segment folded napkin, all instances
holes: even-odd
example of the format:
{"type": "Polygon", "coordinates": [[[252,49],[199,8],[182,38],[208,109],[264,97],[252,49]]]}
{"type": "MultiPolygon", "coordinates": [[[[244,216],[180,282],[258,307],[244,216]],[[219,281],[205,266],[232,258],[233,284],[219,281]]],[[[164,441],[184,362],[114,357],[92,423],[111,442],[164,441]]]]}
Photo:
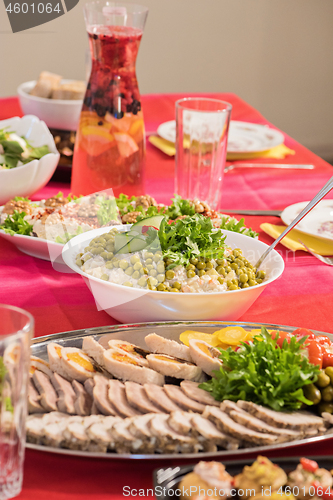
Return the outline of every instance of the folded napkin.
{"type": "MultiPolygon", "coordinates": [[[[261,158],[282,159],[289,155],[294,155],[295,151],[289,148],[283,144],[282,144],[267,150],[269,151],[254,153],[227,153],[227,160],[231,161],[236,160],[241,160],[261,158]]],[[[149,142],[169,156],[174,156],[176,151],[175,144],[172,142],[162,138],[156,135],[150,135],[148,138],[149,142]]]]}
{"type": "MultiPolygon", "coordinates": [[[[328,256],[333,255],[333,241],[331,242],[305,234],[295,229],[293,229],[281,240],[281,244],[293,251],[300,250],[307,251],[305,247],[299,242],[299,240],[303,241],[308,247],[308,248],[314,252],[324,256],[328,256]]],[[[263,231],[275,239],[284,231],[287,226],[283,225],[275,225],[267,223],[264,223],[259,226],[263,231]]]]}

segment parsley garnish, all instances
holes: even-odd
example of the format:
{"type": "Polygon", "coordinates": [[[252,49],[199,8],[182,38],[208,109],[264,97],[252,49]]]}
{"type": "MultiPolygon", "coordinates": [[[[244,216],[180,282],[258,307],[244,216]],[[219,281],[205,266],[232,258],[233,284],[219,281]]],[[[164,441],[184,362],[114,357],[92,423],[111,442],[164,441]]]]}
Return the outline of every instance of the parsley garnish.
{"type": "Polygon", "coordinates": [[[2,225],[0,225],[0,229],[3,229],[7,233],[11,235],[17,234],[26,235],[31,235],[33,227],[29,222],[24,219],[27,214],[24,212],[20,212],[14,209],[14,214],[8,214],[6,219],[2,225]]]}
{"type": "Polygon", "coordinates": [[[164,256],[169,258],[174,262],[172,266],[181,264],[187,265],[190,258],[201,256],[211,259],[222,258],[224,254],[225,238],[220,230],[215,230],[210,218],[205,217],[199,214],[194,215],[168,223],[166,219],[162,220],[159,230],[159,239],[164,256]]]}
{"type": "Polygon", "coordinates": [[[295,337],[291,337],[290,342],[284,341],[281,349],[277,344],[278,335],[275,340],[267,331],[263,326],[260,333],[251,343],[241,343],[241,347],[235,352],[230,347],[226,350],[220,349],[223,365],[211,380],[198,386],[210,392],[217,401],[229,400],[233,401],[244,400],[270,407],[277,411],[291,411],[300,409],[303,403],[310,405],[314,404],[305,398],[302,387],[316,381],[319,371],[319,367],[310,363],[302,351],[306,336],[297,341],[295,337]]]}

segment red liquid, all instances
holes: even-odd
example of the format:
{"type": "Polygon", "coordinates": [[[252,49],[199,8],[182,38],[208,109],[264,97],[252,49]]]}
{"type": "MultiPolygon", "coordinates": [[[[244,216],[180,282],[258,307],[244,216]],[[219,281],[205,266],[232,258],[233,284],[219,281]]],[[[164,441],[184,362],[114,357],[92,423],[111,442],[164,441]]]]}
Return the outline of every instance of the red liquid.
{"type": "Polygon", "coordinates": [[[90,27],[89,40],[92,57],[92,70],[85,97],[78,128],[74,153],[71,191],[77,195],[85,195],[112,187],[116,196],[121,192],[131,195],[138,195],[143,193],[143,162],[145,153],[144,126],[135,68],[135,63],[142,35],[142,31],[135,28],[114,26],[90,27]]]}

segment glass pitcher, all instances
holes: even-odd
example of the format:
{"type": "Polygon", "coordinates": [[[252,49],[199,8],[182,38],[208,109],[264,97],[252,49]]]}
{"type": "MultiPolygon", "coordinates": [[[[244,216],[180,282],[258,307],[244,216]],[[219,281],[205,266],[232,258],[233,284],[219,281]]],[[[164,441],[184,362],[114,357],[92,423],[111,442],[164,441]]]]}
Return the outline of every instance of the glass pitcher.
{"type": "Polygon", "coordinates": [[[145,148],[145,132],[135,65],[141,39],[148,12],[147,8],[139,5],[113,2],[98,1],[85,4],[84,13],[88,33],[92,64],[91,73],[84,100],[77,132],[73,160],[71,192],[76,195],[86,195],[111,187],[117,197],[121,191],[130,196],[143,194],[143,183],[145,148]]]}

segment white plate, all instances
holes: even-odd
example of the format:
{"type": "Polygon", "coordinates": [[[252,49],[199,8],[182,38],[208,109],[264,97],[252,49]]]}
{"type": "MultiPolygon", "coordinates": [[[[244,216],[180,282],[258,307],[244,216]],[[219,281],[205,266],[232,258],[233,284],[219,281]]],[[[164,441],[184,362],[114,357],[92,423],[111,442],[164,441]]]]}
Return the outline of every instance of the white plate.
{"type": "MultiPolygon", "coordinates": [[[[229,129],[227,152],[230,153],[253,153],[266,151],[284,142],[284,137],[283,133],[264,125],[260,125],[246,122],[236,121],[231,121],[229,129]]],[[[161,124],[157,130],[159,136],[169,141],[174,143],[176,138],[176,122],[173,120],[161,124]]]]}
{"type": "MultiPolygon", "coordinates": [[[[300,232],[326,240],[333,241],[333,199],[327,199],[319,202],[317,206],[313,208],[311,212],[302,219],[298,224],[295,229],[299,230],[300,232]]],[[[305,207],[310,202],[306,201],[291,205],[285,208],[281,215],[282,221],[288,226],[294,219],[305,207]]]]}
{"type": "MultiPolygon", "coordinates": [[[[93,335],[106,348],[108,340],[115,339],[126,340],[146,349],[147,347],[144,340],[145,336],[152,332],[169,339],[177,341],[182,332],[189,329],[209,333],[213,332],[224,327],[236,325],[249,330],[259,328],[263,325],[270,330],[280,330],[290,332],[294,331],[297,327],[284,326],[271,324],[239,322],[193,322],[187,321],[179,322],[174,321],[170,322],[129,324],[79,330],[60,333],[34,339],[31,347],[32,355],[47,360],[47,344],[54,341],[62,346],[82,348],[82,337],[93,335]]],[[[261,447],[241,448],[237,450],[224,450],[216,452],[203,452],[188,454],[126,454],[91,452],[65,449],[27,443],[25,447],[37,450],[62,454],[93,458],[103,458],[116,460],[123,459],[144,459],[148,460],[175,459],[203,459],[211,457],[217,457],[221,460],[232,455],[243,456],[250,453],[261,453],[270,450],[290,449],[303,444],[318,442],[320,448],[320,442],[332,439],[332,434],[331,434],[268,446],[261,447]]],[[[312,330],[317,335],[326,335],[333,341],[333,335],[312,330]]]]}

